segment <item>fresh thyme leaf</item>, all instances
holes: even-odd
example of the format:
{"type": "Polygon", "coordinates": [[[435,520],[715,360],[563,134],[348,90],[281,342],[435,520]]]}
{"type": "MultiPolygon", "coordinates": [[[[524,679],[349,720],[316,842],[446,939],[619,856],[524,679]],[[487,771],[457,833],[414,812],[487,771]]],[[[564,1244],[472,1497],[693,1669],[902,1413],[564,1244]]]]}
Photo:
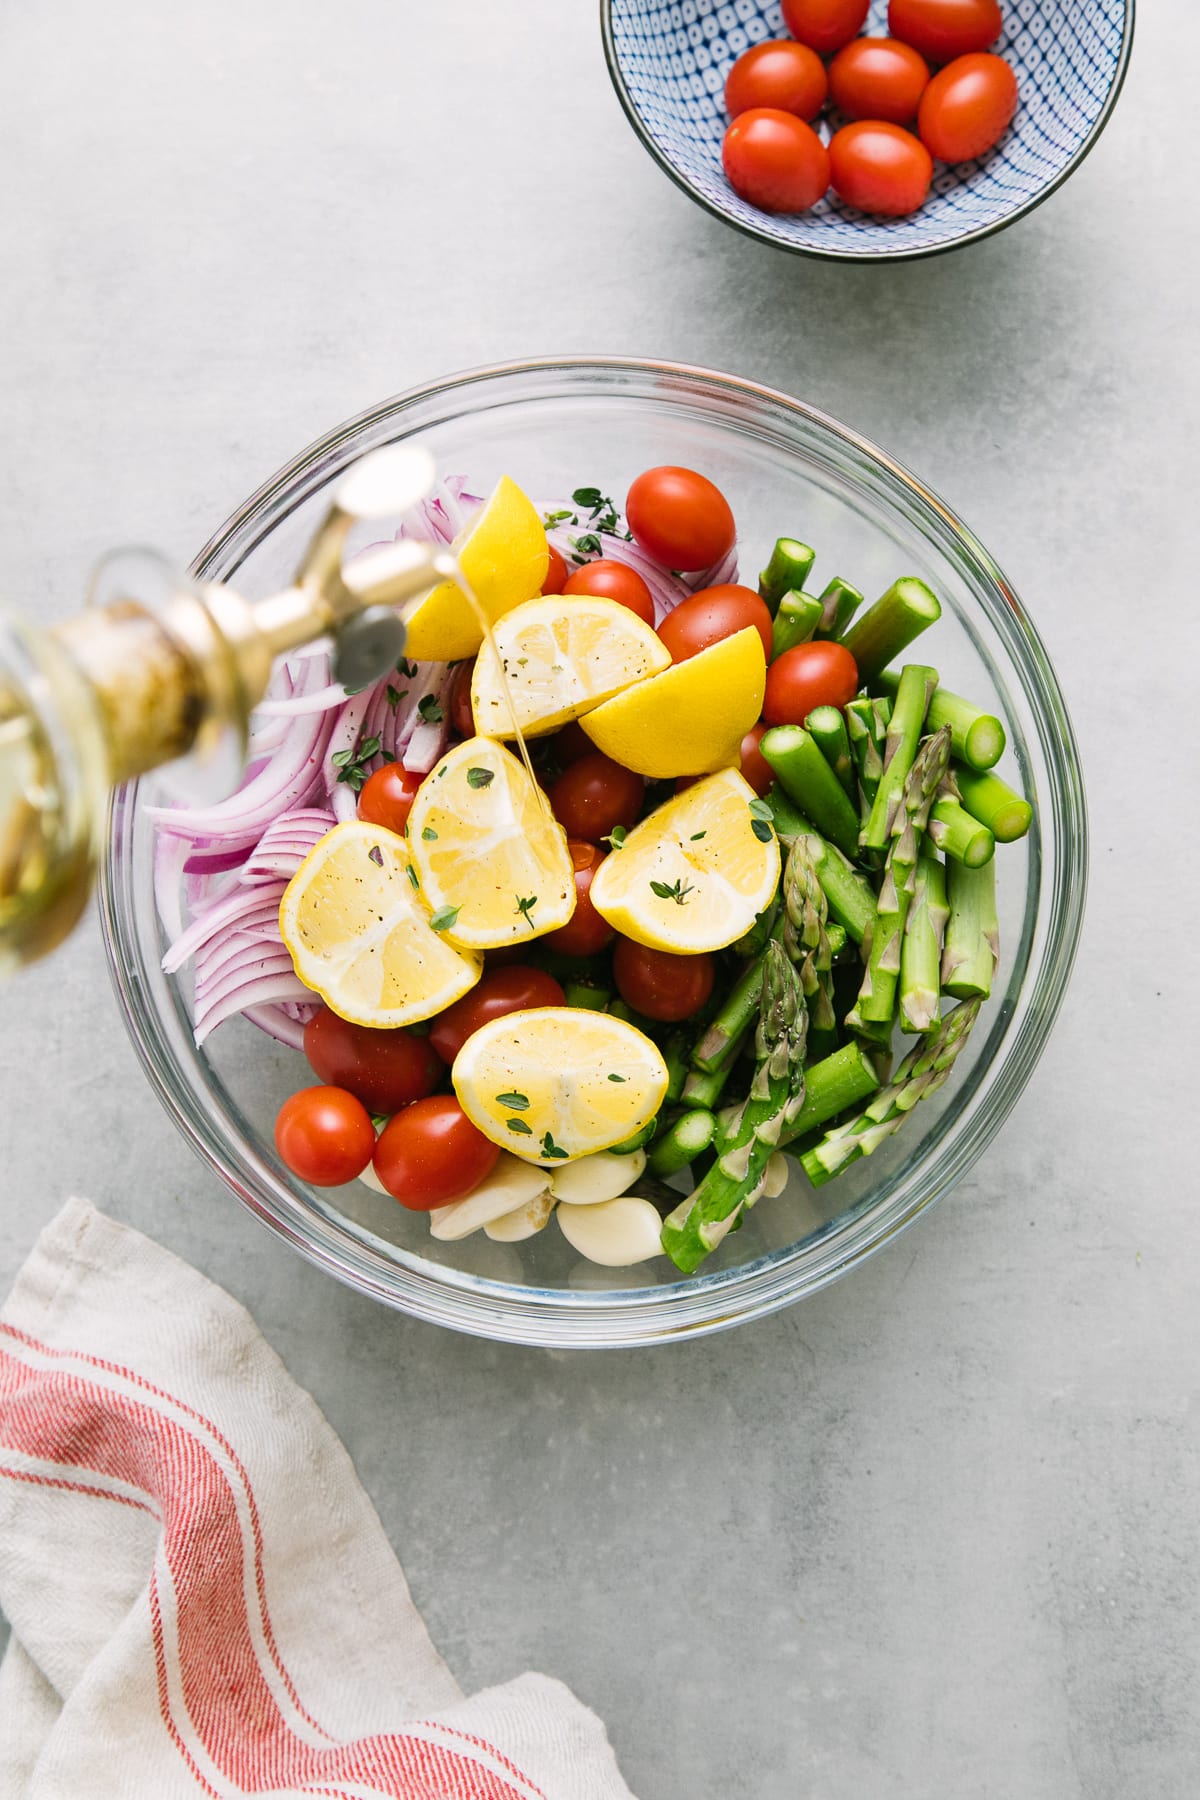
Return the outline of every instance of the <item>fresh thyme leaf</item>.
{"type": "Polygon", "coordinates": [[[444,712],[436,697],[431,694],[426,694],[418,703],[418,714],[425,723],[436,724],[443,722],[444,712]]]}
{"type": "Polygon", "coordinates": [[[619,517],[613,501],[596,487],[576,489],[572,496],[577,506],[588,509],[590,522],[594,524],[598,531],[612,535],[618,535],[619,517]]]}
{"type": "Polygon", "coordinates": [[[572,498],[577,506],[589,509],[593,513],[608,504],[598,488],[592,487],[582,487],[572,492],[572,498]]]}
{"type": "Polygon", "coordinates": [[[756,797],[748,803],[751,816],[769,823],[773,821],[772,809],[764,799],[756,797]]]}
{"type": "Polygon", "coordinates": [[[398,690],[389,683],[386,689],[387,704],[391,710],[395,711],[401,701],[407,697],[408,690],[398,690]]]}
{"type": "Polygon", "coordinates": [[[526,898],[517,896],[516,912],[524,918],[526,923],[533,929],[532,910],[537,905],[537,895],[526,898]]]}
{"type": "MultiPolygon", "coordinates": [[[[357,747],[336,752],[331,758],[331,763],[339,769],[338,780],[351,786],[354,792],[360,792],[367,779],[369,771],[366,765],[381,751],[381,739],[377,736],[373,736],[360,743],[357,747]]],[[[386,756],[385,752],[385,760],[394,760],[386,756]]]]}
{"type": "Polygon", "coordinates": [[[433,930],[439,932],[451,929],[456,921],[460,911],[459,907],[446,905],[437,909],[430,918],[430,925],[433,930]]]}
{"type": "Polygon", "coordinates": [[[422,837],[423,841],[436,841],[438,838],[438,834],[435,829],[430,826],[426,826],[422,832],[422,837]]]}
{"type": "Polygon", "coordinates": [[[478,766],[473,766],[467,769],[467,781],[469,786],[474,789],[485,788],[491,784],[494,778],[494,771],[478,766]]]}
{"type": "Polygon", "coordinates": [[[396,664],[396,672],[406,679],[415,679],[418,673],[417,665],[405,657],[401,657],[396,664]]]}
{"type": "Polygon", "coordinates": [[[598,534],[590,532],[569,540],[574,553],[573,560],[578,563],[586,561],[589,557],[601,555],[604,547],[598,534]]]}
{"type": "Polygon", "coordinates": [[[514,1116],[506,1121],[507,1127],[510,1131],[525,1135],[533,1135],[532,1129],[525,1120],[514,1116]]]}
{"type": "Polygon", "coordinates": [[[566,1159],[569,1154],[555,1143],[548,1129],[541,1140],[541,1150],[544,1157],[555,1159],[566,1159]]]}
{"type": "Polygon", "coordinates": [[[603,837],[602,841],[609,842],[613,850],[619,850],[623,845],[627,836],[627,828],[617,825],[611,833],[603,837]]]}
{"type": "Polygon", "coordinates": [[[516,1091],[496,1095],[496,1103],[512,1110],[524,1111],[529,1109],[530,1103],[528,1096],[516,1091]]]}
{"type": "Polygon", "coordinates": [[[681,878],[671,885],[655,880],[650,881],[651,889],[658,898],[673,900],[680,905],[686,904],[686,897],[693,889],[692,883],[685,884],[681,878]]]}
{"type": "Polygon", "coordinates": [[[609,1073],[607,1078],[610,1082],[617,1083],[625,1083],[629,1079],[617,1073],[609,1073]]]}
{"type": "Polygon", "coordinates": [[[331,756],[331,761],[334,766],[343,767],[347,765],[352,759],[354,755],[353,749],[346,749],[335,753],[331,756]]]}
{"type": "Polygon", "coordinates": [[[771,825],[758,818],[753,818],[752,823],[752,831],[756,838],[763,843],[771,842],[774,834],[771,825]]]}
{"type": "Polygon", "coordinates": [[[414,888],[419,890],[419,878],[413,865],[409,862],[407,869],[410,881],[414,888]]]}
{"type": "Polygon", "coordinates": [[[706,837],[706,830],[702,830],[692,835],[689,841],[698,841],[706,837]]]}
{"type": "Polygon", "coordinates": [[[565,522],[569,522],[574,525],[578,524],[578,517],[568,509],[554,510],[543,515],[543,526],[548,529],[565,522]]]}

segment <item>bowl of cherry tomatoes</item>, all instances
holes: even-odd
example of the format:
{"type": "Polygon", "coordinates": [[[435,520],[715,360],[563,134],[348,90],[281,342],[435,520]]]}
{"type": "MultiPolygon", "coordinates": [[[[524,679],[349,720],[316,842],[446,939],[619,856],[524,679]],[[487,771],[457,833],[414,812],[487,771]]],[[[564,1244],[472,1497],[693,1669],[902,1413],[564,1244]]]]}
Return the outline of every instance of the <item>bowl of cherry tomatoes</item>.
{"type": "Polygon", "coordinates": [[[1063,183],[1095,143],[1119,96],[1132,44],[1134,0],[735,0],[601,0],[602,28],[610,74],[626,114],[645,147],[675,183],[708,211],[760,240],[800,254],[847,261],[901,260],[936,254],[990,235],[1029,213],[1063,183]]]}

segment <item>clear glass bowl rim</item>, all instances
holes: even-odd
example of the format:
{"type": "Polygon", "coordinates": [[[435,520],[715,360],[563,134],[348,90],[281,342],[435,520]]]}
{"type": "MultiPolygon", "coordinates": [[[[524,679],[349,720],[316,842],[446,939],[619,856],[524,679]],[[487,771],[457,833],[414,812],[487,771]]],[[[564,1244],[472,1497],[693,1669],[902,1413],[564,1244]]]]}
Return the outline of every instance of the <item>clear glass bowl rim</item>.
{"type": "Polygon", "coordinates": [[[567,382],[548,393],[621,394],[621,383],[673,384],[727,404],[748,401],[792,415],[878,479],[895,505],[969,563],[987,590],[983,602],[1029,703],[1050,773],[1045,841],[1051,848],[1045,953],[1028,1006],[1004,1041],[991,1088],[960,1130],[948,1131],[939,1151],[845,1225],[769,1258],[646,1293],[636,1289],[603,1292],[505,1288],[461,1271],[386,1255],[302,1207],[248,1143],[230,1143],[212,1125],[198,1058],[192,1071],[180,1066],[153,1001],[139,949],[130,848],[138,785],[122,788],[112,798],[99,895],[101,924],[114,992],[136,1051],[160,1101],[199,1156],[271,1230],[336,1278],[394,1308],[465,1333],[501,1341],[560,1348],[618,1348],[707,1334],[771,1313],[847,1273],[906,1227],[965,1174],[999,1130],[1030,1078],[1057,1015],[1075,959],[1085,906],[1088,863],[1087,817],[1076,741],[1064,701],[1044,647],[1011,585],[983,546],[942,501],[882,449],[819,410],[762,384],[697,366],[654,359],[580,354],[483,366],[415,387],[371,407],[315,441],[270,478],[236,510],[193,560],[192,575],[219,580],[337,470],[373,445],[424,404],[460,399],[452,416],[460,418],[487,384],[515,384],[504,402],[537,399],[539,382],[567,382]]]}

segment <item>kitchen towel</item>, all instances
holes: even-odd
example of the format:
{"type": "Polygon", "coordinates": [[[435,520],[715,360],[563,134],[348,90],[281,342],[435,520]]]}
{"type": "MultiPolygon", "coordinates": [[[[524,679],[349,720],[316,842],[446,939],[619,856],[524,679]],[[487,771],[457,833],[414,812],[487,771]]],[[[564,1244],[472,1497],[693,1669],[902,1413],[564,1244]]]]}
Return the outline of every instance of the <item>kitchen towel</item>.
{"type": "Polygon", "coordinates": [[[466,1699],[429,1639],[398,1564],[347,1454],[310,1397],[297,1388],[242,1306],[166,1250],[80,1201],[71,1201],[40,1237],[0,1316],[0,1606],[12,1629],[0,1674],[0,1800],[173,1800],[177,1796],[435,1800],[631,1800],[600,1722],[558,1682],[533,1673],[466,1699]]]}

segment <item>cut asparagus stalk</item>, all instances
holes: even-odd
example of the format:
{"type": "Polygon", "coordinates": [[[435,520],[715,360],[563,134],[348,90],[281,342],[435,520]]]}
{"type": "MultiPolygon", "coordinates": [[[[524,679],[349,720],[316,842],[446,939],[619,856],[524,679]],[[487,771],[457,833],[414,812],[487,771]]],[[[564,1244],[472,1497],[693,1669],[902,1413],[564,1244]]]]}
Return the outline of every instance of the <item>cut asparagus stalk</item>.
{"type": "Polygon", "coordinates": [[[891,700],[859,697],[846,705],[844,713],[852,759],[854,765],[860,814],[864,824],[869,816],[883,769],[883,755],[891,712],[891,700]]]}
{"type": "Polygon", "coordinates": [[[940,603],[927,585],[914,577],[898,579],[849,629],[842,640],[855,660],[861,683],[869,686],[886,666],[890,663],[925,629],[937,621],[941,614],[940,603]]]}
{"type": "Polygon", "coordinates": [[[930,815],[928,831],[931,840],[947,857],[972,868],[977,868],[991,861],[995,850],[995,839],[992,832],[969,814],[958,799],[950,794],[943,794],[935,803],[930,815]]]}
{"type": "MultiPolygon", "coordinates": [[[[798,836],[806,835],[814,841],[808,850],[817,868],[818,877],[835,920],[856,943],[862,943],[875,917],[876,907],[875,894],[868,881],[854,869],[844,855],[817,832],[814,826],[793,810],[787,823],[795,825],[795,831],[780,835],[790,848],[798,836]]],[[[775,810],[774,787],[768,797],[775,810]]]]}
{"type": "Polygon", "coordinates": [[[772,645],[772,660],[782,655],[785,651],[811,639],[822,614],[821,602],[816,598],[799,592],[789,591],[780,600],[773,622],[772,645]]]}
{"type": "Polygon", "coordinates": [[[783,944],[789,956],[796,963],[808,1008],[810,1031],[828,1035],[836,1026],[832,994],[832,952],[827,931],[828,902],[818,874],[819,844],[807,833],[796,838],[786,860],[781,886],[785,913],[783,944]]]}
{"type": "Polygon", "coordinates": [[[1017,840],[1028,832],[1032,819],[1032,806],[993,772],[982,773],[958,764],[954,771],[963,804],[969,814],[992,832],[997,842],[1005,843],[1017,840]]]}
{"type": "Polygon", "coordinates": [[[780,907],[776,899],[758,915],[749,930],[730,947],[738,956],[759,956],[776,927],[780,914],[780,907]]]}
{"type": "Polygon", "coordinates": [[[647,1166],[652,1174],[664,1179],[690,1165],[711,1145],[716,1129],[716,1119],[710,1110],[697,1108],[683,1113],[654,1143],[649,1153],[647,1166]]]}
{"type": "Polygon", "coordinates": [[[846,721],[840,709],[834,706],[822,706],[813,710],[805,719],[805,727],[816,742],[851,801],[856,800],[855,772],[851,755],[846,721]]]}
{"type": "Polygon", "coordinates": [[[818,638],[840,638],[863,601],[862,593],[839,577],[833,577],[821,595],[822,613],[821,621],[814,635],[818,638]]]}
{"type": "Polygon", "coordinates": [[[854,855],[858,845],[859,821],[856,811],[812,736],[801,726],[785,725],[769,728],[760,741],[760,752],[770,765],[787,793],[809,819],[847,855],[854,855]]]}
{"type": "Polygon", "coordinates": [[[765,797],[766,801],[772,812],[772,823],[782,846],[786,849],[800,831],[809,829],[809,825],[778,782],[772,784],[765,797]]]}
{"type": "Polygon", "coordinates": [[[648,1121],[646,1125],[619,1144],[608,1146],[608,1153],[614,1156],[630,1156],[643,1149],[647,1148],[654,1139],[660,1127],[660,1119],[657,1115],[654,1119],[648,1121]]]}
{"type": "Polygon", "coordinates": [[[774,617],[784,596],[790,592],[800,593],[815,561],[815,551],[797,540],[779,538],[775,545],[767,565],[759,576],[758,591],[774,617]]]}
{"type": "Polygon", "coordinates": [[[821,1186],[863,1156],[871,1154],[894,1132],[913,1108],[943,1085],[978,1016],[980,1001],[976,998],[957,1007],[943,1020],[934,1034],[918,1041],[900,1065],[892,1082],[878,1093],[855,1118],[826,1132],[821,1142],[800,1156],[801,1163],[814,1186],[821,1186]]]}
{"type": "Polygon", "coordinates": [[[674,1103],[680,1100],[689,1068],[687,1037],[681,1030],[670,1035],[663,1047],[663,1054],[668,1073],[668,1084],[665,1097],[665,1102],[674,1103]]]}
{"type": "Polygon", "coordinates": [[[801,1110],[804,1096],[803,1066],[807,1029],[807,1011],[798,976],[780,945],[772,942],[767,949],[756,1046],[757,1068],[748,1098],[740,1110],[729,1145],[692,1192],[663,1223],[663,1248],[683,1273],[691,1273],[729,1231],[745,1205],[753,1202],[783,1131],[801,1110]]]}
{"type": "Polygon", "coordinates": [[[946,870],[939,858],[923,846],[918,859],[911,902],[905,924],[901,953],[899,1006],[901,1026],[909,1032],[925,1033],[937,1023],[939,1011],[941,957],[948,912],[946,870]]]}
{"type": "Polygon", "coordinates": [[[812,1061],[805,1070],[805,1097],[801,1107],[785,1129],[780,1142],[789,1143],[803,1137],[878,1090],[880,1082],[873,1060],[857,1043],[851,1042],[819,1061],[812,1061]]]}
{"type": "Polygon", "coordinates": [[[902,672],[887,730],[883,759],[883,767],[869,816],[861,834],[862,847],[882,852],[891,840],[896,819],[902,808],[904,788],[920,741],[928,701],[937,684],[936,670],[922,665],[907,665],[902,672]]]}
{"type": "Polygon", "coordinates": [[[613,998],[611,990],[607,990],[587,980],[576,979],[568,980],[565,986],[565,1001],[568,1006],[604,1012],[613,998]]]}
{"type": "MultiPolygon", "coordinates": [[[[985,771],[998,762],[1006,746],[1006,735],[1001,721],[964,698],[939,686],[929,704],[926,722],[930,731],[949,725],[952,733],[952,752],[954,757],[979,771],[985,771]]],[[[894,697],[899,679],[898,671],[883,668],[870,685],[887,697],[894,697]]]]}
{"type": "Polygon", "coordinates": [[[913,894],[918,853],[933,802],[949,762],[950,731],[945,727],[923,740],[913,760],[902,793],[900,806],[893,817],[889,850],[877,902],[877,914],[868,951],[867,965],[856,1005],[845,1022],[853,1029],[860,1023],[886,1023],[894,1016],[904,928],[913,894]]]}
{"type": "Polygon", "coordinates": [[[718,1012],[697,1042],[691,1054],[691,1064],[703,1073],[711,1073],[726,1067],[733,1058],[758,1012],[763,978],[764,954],[760,954],[745,969],[718,1012]]]}
{"type": "Polygon", "coordinates": [[[941,987],[955,998],[989,997],[993,976],[999,960],[999,933],[995,894],[995,866],[992,862],[973,869],[953,862],[947,867],[949,912],[941,966],[941,987]]]}
{"type": "Polygon", "coordinates": [[[718,1105],[736,1060],[750,1035],[749,1025],[740,1038],[735,1040],[728,1058],[718,1067],[710,1071],[690,1070],[685,1080],[682,1095],[682,1103],[685,1107],[712,1110],[718,1105]]]}

